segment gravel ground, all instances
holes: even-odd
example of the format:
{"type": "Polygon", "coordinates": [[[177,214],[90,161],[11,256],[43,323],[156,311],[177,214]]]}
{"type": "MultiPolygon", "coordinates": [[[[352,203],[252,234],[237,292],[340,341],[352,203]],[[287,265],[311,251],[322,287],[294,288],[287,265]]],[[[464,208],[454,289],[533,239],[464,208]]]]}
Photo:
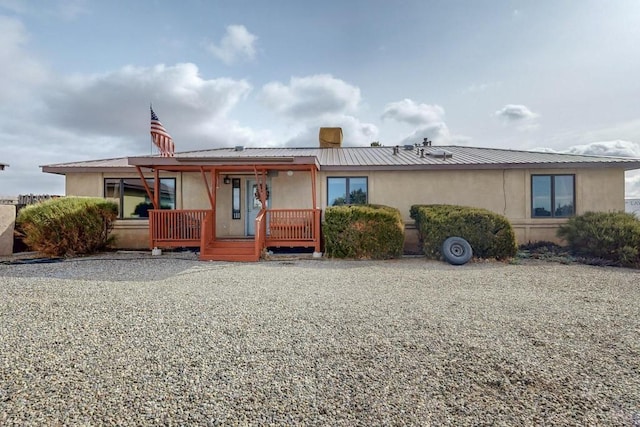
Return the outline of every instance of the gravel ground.
{"type": "Polygon", "coordinates": [[[518,265],[499,263],[472,263],[459,267],[417,258],[378,262],[315,260],[278,260],[246,264],[199,262],[189,253],[154,257],[131,254],[84,258],[55,263],[0,265],[0,425],[421,425],[603,425],[640,426],[640,272],[626,269],[528,262],[518,265]]]}

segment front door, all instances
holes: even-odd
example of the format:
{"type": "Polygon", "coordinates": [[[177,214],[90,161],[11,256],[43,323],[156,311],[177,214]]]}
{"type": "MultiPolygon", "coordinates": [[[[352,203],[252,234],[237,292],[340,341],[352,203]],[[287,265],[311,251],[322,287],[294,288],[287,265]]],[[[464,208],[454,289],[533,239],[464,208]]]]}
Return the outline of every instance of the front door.
{"type": "MultiPolygon", "coordinates": [[[[247,215],[245,216],[247,221],[246,225],[247,235],[250,236],[255,236],[255,220],[262,207],[260,200],[255,196],[257,189],[257,183],[255,179],[247,179],[246,186],[247,184],[247,189],[246,193],[247,197],[246,203],[247,209],[247,215]]],[[[267,208],[269,204],[269,200],[267,200],[267,208]]]]}

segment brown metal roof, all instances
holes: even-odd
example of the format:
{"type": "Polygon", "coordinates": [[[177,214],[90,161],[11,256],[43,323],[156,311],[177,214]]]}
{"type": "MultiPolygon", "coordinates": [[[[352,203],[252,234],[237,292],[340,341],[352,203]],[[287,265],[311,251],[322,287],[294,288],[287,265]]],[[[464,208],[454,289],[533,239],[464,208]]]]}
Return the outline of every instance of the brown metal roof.
{"type": "Polygon", "coordinates": [[[432,169],[483,169],[609,167],[621,167],[626,170],[640,169],[640,158],[598,156],[459,146],[447,146],[413,147],[409,150],[401,145],[395,155],[393,146],[385,147],[300,148],[244,148],[240,150],[233,148],[224,148],[178,153],[172,158],[153,156],[144,156],[49,165],[43,166],[43,171],[57,173],[103,169],[113,170],[121,168],[128,171],[135,165],[151,166],[155,164],[163,166],[193,164],[199,162],[211,164],[242,163],[301,163],[308,164],[315,161],[320,170],[406,170],[432,169]],[[433,155],[444,152],[448,153],[446,157],[433,155]]]}
{"type": "Polygon", "coordinates": [[[93,172],[97,170],[107,170],[110,172],[128,172],[135,171],[134,167],[129,165],[127,156],[122,158],[102,159],[98,160],[63,163],[40,166],[44,172],[63,174],[69,172],[93,172]]]}

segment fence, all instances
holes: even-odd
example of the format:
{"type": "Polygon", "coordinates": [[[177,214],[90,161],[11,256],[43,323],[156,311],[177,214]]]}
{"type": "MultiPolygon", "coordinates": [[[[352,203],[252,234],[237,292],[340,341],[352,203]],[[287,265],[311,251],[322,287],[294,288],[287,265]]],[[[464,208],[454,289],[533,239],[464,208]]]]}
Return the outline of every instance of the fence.
{"type": "Polygon", "coordinates": [[[61,197],[57,195],[39,195],[29,194],[27,195],[20,195],[16,197],[14,196],[8,196],[0,197],[0,205],[17,205],[21,207],[28,205],[35,204],[44,201],[61,197]]]}

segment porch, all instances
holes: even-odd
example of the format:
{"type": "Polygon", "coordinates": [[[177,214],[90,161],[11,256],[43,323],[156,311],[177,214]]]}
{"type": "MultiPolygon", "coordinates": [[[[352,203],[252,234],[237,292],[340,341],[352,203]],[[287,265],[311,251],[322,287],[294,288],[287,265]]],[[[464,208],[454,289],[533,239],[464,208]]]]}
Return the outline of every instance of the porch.
{"type": "Polygon", "coordinates": [[[313,248],[315,252],[320,252],[320,217],[316,181],[318,167],[315,156],[286,157],[278,156],[258,156],[244,157],[244,149],[235,149],[233,157],[216,158],[188,155],[172,157],[145,157],[129,158],[129,164],[135,166],[154,209],[149,210],[149,225],[150,247],[200,247],[200,260],[258,261],[267,247],[288,247],[313,248]],[[164,171],[185,174],[200,175],[202,192],[208,200],[209,207],[204,209],[179,209],[188,206],[176,205],[176,209],[160,209],[159,171],[164,171]],[[153,188],[149,186],[144,178],[143,167],[154,173],[153,188]],[[301,186],[299,176],[306,177],[306,185],[301,186]],[[243,216],[244,211],[244,222],[237,221],[243,216]],[[274,200],[274,194],[280,194],[274,200]],[[311,208],[301,209],[305,205],[311,208]]]}
{"type": "Polygon", "coordinates": [[[239,261],[258,261],[266,248],[271,247],[308,248],[313,247],[316,252],[320,252],[320,209],[262,209],[255,219],[255,235],[251,236],[226,237],[222,238],[215,236],[215,210],[154,210],[149,210],[149,223],[150,247],[174,248],[179,247],[200,247],[200,260],[239,261]]]}

